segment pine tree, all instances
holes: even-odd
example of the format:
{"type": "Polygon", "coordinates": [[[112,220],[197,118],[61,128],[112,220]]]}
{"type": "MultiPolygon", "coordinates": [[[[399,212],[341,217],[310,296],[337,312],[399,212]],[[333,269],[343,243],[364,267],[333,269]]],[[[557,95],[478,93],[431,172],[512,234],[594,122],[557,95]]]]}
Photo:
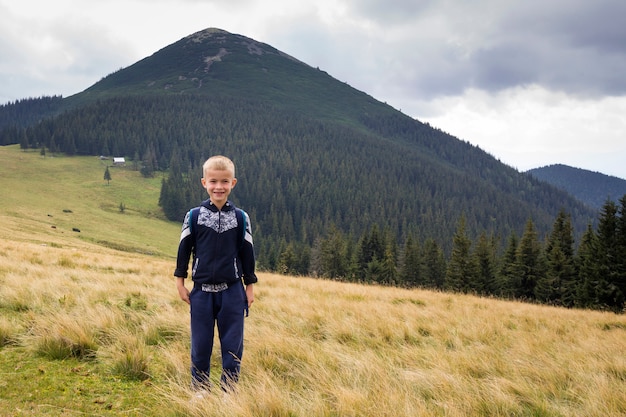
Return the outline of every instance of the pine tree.
{"type": "Polygon", "coordinates": [[[621,262],[620,257],[624,255],[620,250],[618,242],[618,218],[617,214],[618,210],[617,206],[614,201],[607,200],[602,209],[600,215],[597,234],[598,238],[598,251],[597,256],[599,268],[599,281],[596,290],[599,304],[608,308],[614,311],[622,311],[624,307],[625,294],[621,291],[620,284],[619,263],[621,262]]]}
{"type": "Polygon", "coordinates": [[[492,295],[497,292],[496,273],[496,248],[494,240],[488,238],[485,232],[480,235],[473,254],[474,262],[477,266],[477,274],[475,282],[473,286],[474,290],[479,294],[488,295],[492,295]]]}
{"type": "Polygon", "coordinates": [[[445,279],[445,288],[454,291],[466,293],[475,290],[474,286],[477,274],[477,268],[474,260],[470,255],[471,241],[466,234],[465,223],[465,218],[462,216],[459,222],[457,230],[453,238],[453,245],[451,257],[448,266],[445,279]]]}
{"type": "Polygon", "coordinates": [[[305,244],[301,243],[293,242],[295,256],[295,260],[292,266],[292,273],[299,275],[306,275],[309,269],[311,258],[311,250],[309,246],[305,244]]]}
{"type": "Polygon", "coordinates": [[[532,219],[529,219],[526,224],[525,229],[520,241],[517,252],[516,257],[517,274],[519,278],[519,286],[515,295],[518,298],[530,300],[534,299],[535,295],[534,293],[537,281],[541,277],[544,272],[542,256],[542,249],[532,219]]]}
{"type": "Polygon", "coordinates": [[[498,295],[505,297],[514,297],[520,292],[521,282],[518,272],[517,261],[518,239],[516,234],[513,231],[509,237],[505,251],[502,257],[501,263],[498,275],[499,286],[500,288],[498,295]]]}
{"type": "Polygon", "coordinates": [[[321,240],[320,255],[321,275],[328,278],[346,278],[348,269],[348,246],[347,241],[344,235],[335,225],[331,225],[327,237],[321,240]]]}
{"type": "Polygon", "coordinates": [[[108,165],[107,164],[104,174],[104,180],[107,181],[107,185],[109,185],[110,184],[111,176],[108,165]]]}
{"type": "MultiPolygon", "coordinates": [[[[188,182],[183,175],[174,171],[166,178],[162,178],[161,190],[159,198],[159,205],[163,210],[165,215],[169,220],[182,222],[184,216],[190,208],[196,206],[199,202],[191,199],[189,195],[190,191],[188,182]]],[[[196,188],[202,188],[198,186],[196,188]]]]}
{"type": "Polygon", "coordinates": [[[140,171],[142,175],[147,178],[152,177],[156,169],[158,168],[157,157],[152,143],[151,142],[145,151],[142,161],[142,165],[140,171]]]}
{"type": "Polygon", "coordinates": [[[581,239],[581,242],[577,250],[576,261],[579,282],[581,283],[577,290],[576,305],[583,308],[599,308],[599,298],[596,292],[600,279],[597,237],[590,223],[581,239]]]}
{"type": "Polygon", "coordinates": [[[428,288],[439,289],[443,289],[447,267],[444,252],[434,239],[430,238],[423,243],[422,267],[423,285],[428,288]]]}
{"type": "Polygon", "coordinates": [[[27,151],[29,149],[30,145],[28,137],[25,130],[23,129],[21,130],[20,139],[20,147],[23,151],[27,151]]]}
{"type": "Polygon", "coordinates": [[[394,247],[393,243],[390,241],[388,241],[381,264],[381,273],[378,281],[385,284],[392,285],[396,284],[398,275],[396,265],[396,259],[394,247]]]}
{"type": "Polygon", "coordinates": [[[57,152],[58,152],[58,147],[55,141],[54,135],[52,135],[50,139],[48,147],[50,152],[53,154],[57,152]]]}
{"type": "Polygon", "coordinates": [[[541,302],[571,307],[575,304],[577,280],[574,257],[574,239],[570,216],[566,214],[564,210],[561,210],[558,215],[545,247],[546,273],[538,278],[535,293],[536,298],[541,302]]]}
{"type": "Polygon", "coordinates": [[[294,244],[290,243],[286,247],[281,253],[278,261],[278,265],[277,269],[279,273],[286,274],[291,274],[295,272],[296,257],[293,245],[294,244]]]}
{"type": "Polygon", "coordinates": [[[377,283],[381,281],[381,277],[383,272],[383,268],[382,263],[378,258],[374,258],[367,264],[367,268],[365,272],[365,278],[366,282],[373,283],[377,283]]]}
{"type": "Polygon", "coordinates": [[[357,256],[357,273],[362,276],[371,275],[371,269],[369,265],[372,261],[381,262],[385,254],[385,244],[384,239],[381,235],[378,224],[374,224],[370,232],[363,235],[359,242],[357,256]]]}
{"type": "Polygon", "coordinates": [[[402,283],[407,286],[411,287],[423,284],[423,281],[421,277],[422,265],[422,259],[419,244],[410,236],[408,236],[405,242],[399,276],[402,283]]]}
{"type": "MultiPolygon", "coordinates": [[[[617,228],[616,232],[617,234],[616,242],[617,264],[617,275],[615,280],[615,284],[622,295],[622,300],[626,295],[626,193],[619,201],[619,206],[617,228]]],[[[624,300],[622,303],[622,309],[624,306],[624,300]]]]}

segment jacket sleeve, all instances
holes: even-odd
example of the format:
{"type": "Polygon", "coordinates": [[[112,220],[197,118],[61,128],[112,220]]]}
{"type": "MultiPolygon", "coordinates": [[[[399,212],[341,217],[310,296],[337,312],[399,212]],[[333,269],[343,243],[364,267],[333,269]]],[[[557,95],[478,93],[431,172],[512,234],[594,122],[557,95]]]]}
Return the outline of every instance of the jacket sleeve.
{"type": "Polygon", "coordinates": [[[174,274],[177,277],[188,278],[188,273],[189,262],[193,249],[193,238],[191,235],[191,230],[189,226],[190,218],[190,213],[188,212],[185,217],[182,228],[180,238],[177,256],[176,267],[174,274]]]}
{"type": "Polygon", "coordinates": [[[252,229],[248,215],[244,210],[243,215],[245,218],[245,223],[246,227],[243,244],[239,251],[239,255],[242,265],[243,280],[245,285],[257,283],[258,280],[255,274],[255,258],[252,234],[252,229]]]}

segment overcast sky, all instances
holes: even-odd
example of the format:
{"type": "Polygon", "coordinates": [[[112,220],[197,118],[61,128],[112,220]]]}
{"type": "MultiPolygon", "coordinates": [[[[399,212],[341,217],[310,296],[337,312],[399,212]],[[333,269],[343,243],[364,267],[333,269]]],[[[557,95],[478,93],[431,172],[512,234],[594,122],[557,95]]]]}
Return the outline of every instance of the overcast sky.
{"type": "Polygon", "coordinates": [[[127,66],[196,31],[214,27],[265,42],[411,116],[476,145],[519,171],[559,163],[626,178],[626,1],[622,0],[304,0],[45,0],[0,0],[0,104],[23,98],[59,94],[65,97],[82,91],[110,73],[127,66]]]}

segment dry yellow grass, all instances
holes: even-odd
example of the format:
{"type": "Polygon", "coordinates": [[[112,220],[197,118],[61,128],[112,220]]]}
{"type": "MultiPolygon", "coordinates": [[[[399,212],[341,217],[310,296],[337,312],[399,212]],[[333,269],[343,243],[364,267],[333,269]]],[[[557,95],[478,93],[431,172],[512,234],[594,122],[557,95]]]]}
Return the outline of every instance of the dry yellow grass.
{"type": "MultiPolygon", "coordinates": [[[[0,387],[0,415],[48,415],[277,416],[626,416],[626,317],[594,311],[569,310],[442,293],[358,285],[261,273],[255,301],[246,324],[246,344],[238,393],[227,395],[217,391],[195,402],[189,389],[189,338],[187,306],[178,299],[172,275],[173,260],[117,251],[74,240],[39,241],[8,217],[2,217],[0,235],[0,356],[20,358],[23,363],[3,366],[0,387]],[[66,360],[84,376],[66,389],[84,395],[83,403],[36,386],[38,378],[18,376],[32,360],[45,378],[64,380],[53,364],[66,360]],[[105,390],[86,395],[85,380],[98,376],[98,384],[112,384],[105,390]],[[16,395],[22,388],[15,381],[29,382],[30,396],[16,395]],[[124,398],[116,396],[116,384],[124,384],[124,398]]],[[[219,373],[219,360],[215,359],[215,379],[219,373]]]]}

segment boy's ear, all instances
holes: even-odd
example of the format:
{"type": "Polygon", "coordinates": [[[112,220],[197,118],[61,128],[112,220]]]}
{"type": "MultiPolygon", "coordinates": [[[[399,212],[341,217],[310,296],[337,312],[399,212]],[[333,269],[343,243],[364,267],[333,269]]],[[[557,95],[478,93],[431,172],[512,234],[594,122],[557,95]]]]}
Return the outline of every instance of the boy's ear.
{"type": "Polygon", "coordinates": [[[235,187],[235,186],[237,182],[237,178],[233,178],[231,188],[234,187],[235,187]]]}

